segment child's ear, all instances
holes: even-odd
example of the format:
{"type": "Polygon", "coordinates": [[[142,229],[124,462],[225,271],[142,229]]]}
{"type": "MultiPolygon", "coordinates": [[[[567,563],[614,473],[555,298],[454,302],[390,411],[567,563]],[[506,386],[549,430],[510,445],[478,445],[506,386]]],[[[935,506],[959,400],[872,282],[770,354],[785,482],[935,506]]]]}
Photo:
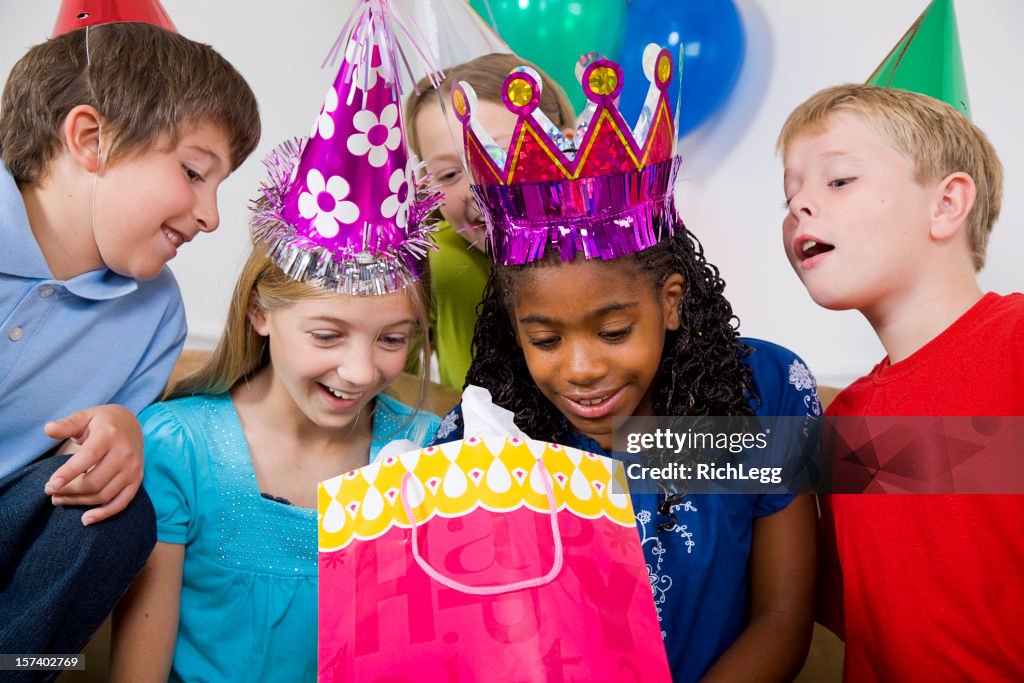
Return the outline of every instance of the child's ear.
{"type": "Polygon", "coordinates": [[[953,236],[966,225],[967,218],[975,202],[977,191],[975,183],[971,176],[963,172],[954,172],[938,183],[937,196],[930,234],[933,239],[939,241],[946,240],[953,236]]]}
{"type": "Polygon", "coordinates": [[[78,105],[70,110],[64,120],[61,130],[62,139],[65,146],[74,160],[85,170],[90,173],[96,173],[101,165],[100,133],[103,120],[97,109],[89,105],[78,105]]]}
{"type": "Polygon", "coordinates": [[[679,329],[681,325],[680,304],[685,288],[683,276],[678,273],[673,273],[667,279],[662,286],[661,292],[664,309],[666,330],[670,330],[674,331],[679,329]]]}
{"type": "Polygon", "coordinates": [[[265,337],[269,336],[269,327],[266,312],[263,308],[253,303],[251,303],[247,312],[247,316],[254,331],[261,336],[265,337]]]}

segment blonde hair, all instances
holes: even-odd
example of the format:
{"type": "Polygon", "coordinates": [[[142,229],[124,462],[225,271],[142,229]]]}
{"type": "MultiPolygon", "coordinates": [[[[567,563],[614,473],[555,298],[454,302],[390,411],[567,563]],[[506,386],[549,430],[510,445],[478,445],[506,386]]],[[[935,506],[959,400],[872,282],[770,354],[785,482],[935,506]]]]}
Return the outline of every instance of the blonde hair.
{"type": "Polygon", "coordinates": [[[965,172],[975,182],[978,194],[965,222],[975,271],[984,267],[987,242],[1001,209],[1003,182],[1002,166],[993,147],[983,132],[955,108],[934,98],[907,91],[860,84],[846,84],[822,90],[797,107],[786,120],[777,142],[777,150],[784,155],[794,139],[804,133],[825,131],[831,114],[844,111],[859,115],[896,149],[913,163],[916,181],[920,183],[940,180],[955,172],[965,172]]]}
{"type": "MultiPolygon", "coordinates": [[[[446,70],[445,79],[440,86],[441,96],[447,98],[453,85],[460,81],[465,81],[471,85],[480,100],[502,103],[502,86],[505,79],[512,70],[520,66],[528,66],[536,70],[541,75],[542,91],[539,107],[559,129],[572,128],[575,124],[575,112],[564,91],[559,85],[534,64],[514,54],[504,53],[492,53],[474,59],[446,70]]],[[[415,154],[420,155],[419,143],[415,131],[415,118],[426,103],[437,102],[438,95],[428,78],[423,78],[417,85],[418,92],[407,98],[405,109],[406,133],[410,147],[415,154]]]]}
{"type": "MultiPolygon", "coordinates": [[[[254,248],[244,266],[234,289],[224,330],[216,348],[207,362],[200,368],[171,387],[165,395],[164,400],[207,393],[216,394],[227,392],[237,383],[251,378],[270,363],[268,339],[255,331],[249,317],[250,311],[256,308],[266,311],[277,310],[304,299],[331,297],[336,295],[291,278],[272,262],[261,248],[254,248]]],[[[424,356],[417,410],[422,403],[426,393],[426,378],[429,374],[430,345],[427,337],[429,302],[429,293],[423,285],[418,282],[402,290],[408,294],[419,328],[418,337],[424,356]]]]}

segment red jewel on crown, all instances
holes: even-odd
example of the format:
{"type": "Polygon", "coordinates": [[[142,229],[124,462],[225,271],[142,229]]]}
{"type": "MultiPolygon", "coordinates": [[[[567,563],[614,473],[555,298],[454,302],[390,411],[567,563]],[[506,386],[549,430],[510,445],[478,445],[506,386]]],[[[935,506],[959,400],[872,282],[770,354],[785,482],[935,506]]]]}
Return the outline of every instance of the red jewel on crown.
{"type": "Polygon", "coordinates": [[[599,57],[584,68],[580,79],[588,102],[571,142],[540,110],[541,82],[535,71],[524,66],[512,71],[504,81],[502,95],[506,108],[519,116],[507,151],[498,147],[473,115],[477,100],[472,87],[462,81],[453,88],[452,105],[463,127],[466,162],[474,183],[472,189],[486,221],[492,256],[496,262],[514,266],[541,258],[547,247],[557,248],[563,260],[571,260],[581,251],[585,258],[607,259],[635,253],[672,234],[678,223],[671,195],[679,160],[675,155],[675,126],[667,92],[677,67],[669,50],[650,44],[644,53],[644,69],[650,84],[643,112],[635,128],[627,126],[616,104],[624,80],[619,64],[599,57]]]}

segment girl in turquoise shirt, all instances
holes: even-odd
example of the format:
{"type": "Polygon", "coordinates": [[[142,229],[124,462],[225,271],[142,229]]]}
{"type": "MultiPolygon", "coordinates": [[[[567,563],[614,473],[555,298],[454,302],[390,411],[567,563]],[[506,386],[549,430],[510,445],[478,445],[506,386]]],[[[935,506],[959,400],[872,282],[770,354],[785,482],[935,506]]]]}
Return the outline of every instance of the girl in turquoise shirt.
{"type": "Polygon", "coordinates": [[[394,293],[376,296],[335,295],[289,278],[257,248],[250,257],[235,289],[225,332],[208,365],[172,389],[171,400],[151,406],[140,417],[146,437],[145,484],[156,510],[158,544],[149,562],[116,612],[112,676],[122,680],[312,681],[316,678],[317,576],[316,483],[373,461],[380,448],[391,439],[407,439],[425,446],[439,425],[436,417],[416,411],[381,393],[401,372],[414,336],[425,336],[427,303],[422,285],[416,283],[394,293]]]}

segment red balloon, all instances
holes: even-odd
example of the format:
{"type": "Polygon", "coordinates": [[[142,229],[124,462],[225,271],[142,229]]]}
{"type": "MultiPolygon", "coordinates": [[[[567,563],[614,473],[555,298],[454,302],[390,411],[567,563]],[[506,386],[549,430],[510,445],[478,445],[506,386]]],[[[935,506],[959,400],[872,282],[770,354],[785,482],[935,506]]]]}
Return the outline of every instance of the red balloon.
{"type": "Polygon", "coordinates": [[[82,27],[119,22],[141,22],[153,24],[177,33],[177,29],[158,0],[63,0],[57,18],[52,37],[56,37],[82,27]]]}

